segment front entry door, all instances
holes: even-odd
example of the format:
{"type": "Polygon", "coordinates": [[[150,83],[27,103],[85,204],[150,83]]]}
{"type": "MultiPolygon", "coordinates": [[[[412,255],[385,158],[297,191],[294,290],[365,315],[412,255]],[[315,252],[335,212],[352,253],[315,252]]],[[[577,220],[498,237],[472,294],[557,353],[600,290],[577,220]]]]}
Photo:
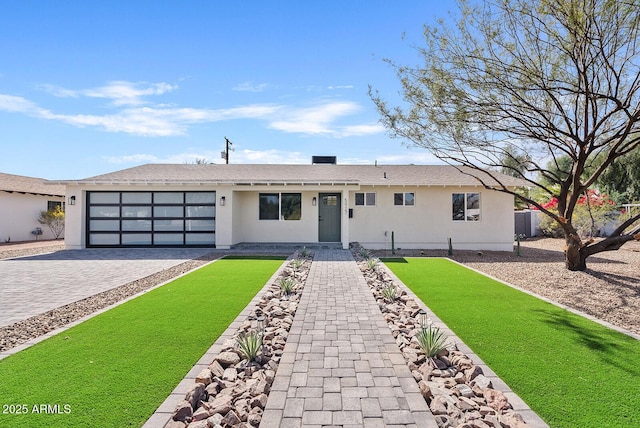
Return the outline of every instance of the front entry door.
{"type": "Polygon", "coordinates": [[[341,197],[340,193],[320,193],[319,196],[320,203],[319,208],[319,242],[341,242],[341,197]]]}

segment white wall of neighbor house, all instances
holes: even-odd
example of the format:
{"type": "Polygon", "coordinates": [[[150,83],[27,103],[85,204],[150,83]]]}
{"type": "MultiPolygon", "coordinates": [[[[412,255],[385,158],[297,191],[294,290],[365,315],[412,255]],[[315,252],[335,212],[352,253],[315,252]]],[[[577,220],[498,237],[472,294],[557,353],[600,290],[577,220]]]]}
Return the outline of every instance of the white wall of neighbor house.
{"type": "Polygon", "coordinates": [[[25,194],[14,192],[12,193],[0,191],[0,243],[8,242],[31,241],[55,238],[48,227],[40,224],[38,220],[41,211],[47,211],[49,201],[64,202],[64,197],[60,196],[48,196],[25,194]],[[30,233],[39,227],[42,231],[42,235],[37,235],[30,233]]]}
{"type": "Polygon", "coordinates": [[[418,249],[448,249],[448,239],[452,238],[453,249],[506,251],[513,251],[514,228],[513,197],[496,191],[487,190],[481,187],[425,187],[395,186],[388,187],[372,186],[363,186],[356,192],[351,192],[349,198],[354,217],[350,219],[350,239],[361,243],[365,248],[378,249],[391,249],[392,232],[394,232],[395,248],[418,249]],[[452,216],[452,197],[453,193],[480,193],[480,221],[453,221],[452,216]],[[355,206],[355,193],[376,193],[375,206],[355,206]],[[394,206],[394,193],[415,193],[414,206],[394,206]]]}

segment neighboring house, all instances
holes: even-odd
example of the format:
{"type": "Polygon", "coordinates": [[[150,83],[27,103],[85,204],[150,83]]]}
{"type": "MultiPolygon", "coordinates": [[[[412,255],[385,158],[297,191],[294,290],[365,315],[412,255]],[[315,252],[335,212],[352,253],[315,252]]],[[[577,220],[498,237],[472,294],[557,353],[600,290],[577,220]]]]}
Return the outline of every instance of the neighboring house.
{"type": "Polygon", "coordinates": [[[64,208],[65,196],[63,185],[53,185],[45,184],[45,179],[0,173],[0,243],[26,241],[41,239],[53,239],[54,237],[49,229],[38,222],[40,212],[52,209],[59,205],[64,208]],[[41,236],[35,233],[39,227],[42,232],[41,236]]]}
{"type": "MultiPolygon", "coordinates": [[[[344,248],[356,240],[369,249],[391,248],[393,234],[396,248],[447,249],[449,237],[456,249],[512,251],[514,236],[514,201],[511,195],[483,188],[475,179],[450,166],[404,165],[347,165],[325,164],[302,165],[196,164],[149,164],[85,179],[54,182],[66,185],[67,197],[75,201],[75,205],[67,204],[65,245],[69,248],[137,246],[202,246],[226,249],[242,243],[291,243],[302,244],[335,243],[344,248]]],[[[521,185],[522,181],[504,176],[508,184],[521,185]]]]}

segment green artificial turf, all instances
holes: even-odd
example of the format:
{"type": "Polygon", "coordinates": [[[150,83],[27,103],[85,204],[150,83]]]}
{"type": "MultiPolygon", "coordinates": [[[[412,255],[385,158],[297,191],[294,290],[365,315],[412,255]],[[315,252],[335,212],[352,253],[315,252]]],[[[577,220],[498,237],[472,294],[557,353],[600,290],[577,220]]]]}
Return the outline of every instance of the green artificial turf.
{"type": "Polygon", "coordinates": [[[282,263],[285,258],[223,258],[93,318],[58,335],[0,361],[0,427],[112,427],[141,426],[170,393],[197,361],[224,331],[282,263]]]}
{"type": "Polygon", "coordinates": [[[625,427],[640,426],[640,341],[562,309],[445,259],[408,259],[384,259],[387,266],[450,328],[470,347],[540,416],[552,427],[625,427]]]}

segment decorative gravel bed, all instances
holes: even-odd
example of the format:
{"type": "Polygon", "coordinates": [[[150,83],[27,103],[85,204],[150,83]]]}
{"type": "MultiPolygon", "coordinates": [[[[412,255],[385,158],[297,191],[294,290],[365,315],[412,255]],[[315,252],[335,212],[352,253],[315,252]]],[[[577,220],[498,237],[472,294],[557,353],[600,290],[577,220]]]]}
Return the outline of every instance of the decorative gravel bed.
{"type": "Polygon", "coordinates": [[[268,397],[304,287],[312,261],[311,255],[297,253],[267,290],[239,329],[233,339],[223,344],[221,351],[213,360],[208,368],[204,369],[196,376],[195,383],[187,393],[184,400],[176,408],[170,421],[164,428],[201,428],[243,426],[259,426],[268,397]],[[240,348],[237,340],[240,335],[252,335],[261,337],[262,343],[254,360],[250,361],[240,348]],[[281,280],[292,279],[290,292],[285,292],[281,280]]]}
{"type": "MultiPolygon", "coordinates": [[[[451,258],[479,271],[610,323],[640,335],[640,242],[634,241],[626,243],[620,250],[597,254],[587,259],[587,270],[583,272],[572,272],[565,268],[563,251],[564,239],[535,238],[521,241],[521,257],[515,252],[483,252],[456,250],[454,241],[454,254],[451,258]]],[[[396,256],[405,257],[419,257],[424,256],[447,257],[447,250],[401,250],[396,251],[396,256]]],[[[377,257],[391,257],[391,251],[370,251],[377,257]]]]}
{"type": "Polygon", "coordinates": [[[429,405],[439,427],[443,428],[452,427],[479,428],[498,426],[506,428],[528,427],[521,415],[514,411],[506,396],[499,390],[494,389],[490,379],[484,376],[482,368],[474,364],[471,358],[459,351],[455,345],[449,347],[432,359],[427,358],[419,343],[417,336],[421,328],[420,316],[427,316],[420,309],[420,305],[404,291],[397,286],[384,270],[376,266],[376,259],[367,257],[367,251],[355,243],[352,247],[352,252],[372,291],[385,320],[388,324],[422,394],[429,405]]]}

